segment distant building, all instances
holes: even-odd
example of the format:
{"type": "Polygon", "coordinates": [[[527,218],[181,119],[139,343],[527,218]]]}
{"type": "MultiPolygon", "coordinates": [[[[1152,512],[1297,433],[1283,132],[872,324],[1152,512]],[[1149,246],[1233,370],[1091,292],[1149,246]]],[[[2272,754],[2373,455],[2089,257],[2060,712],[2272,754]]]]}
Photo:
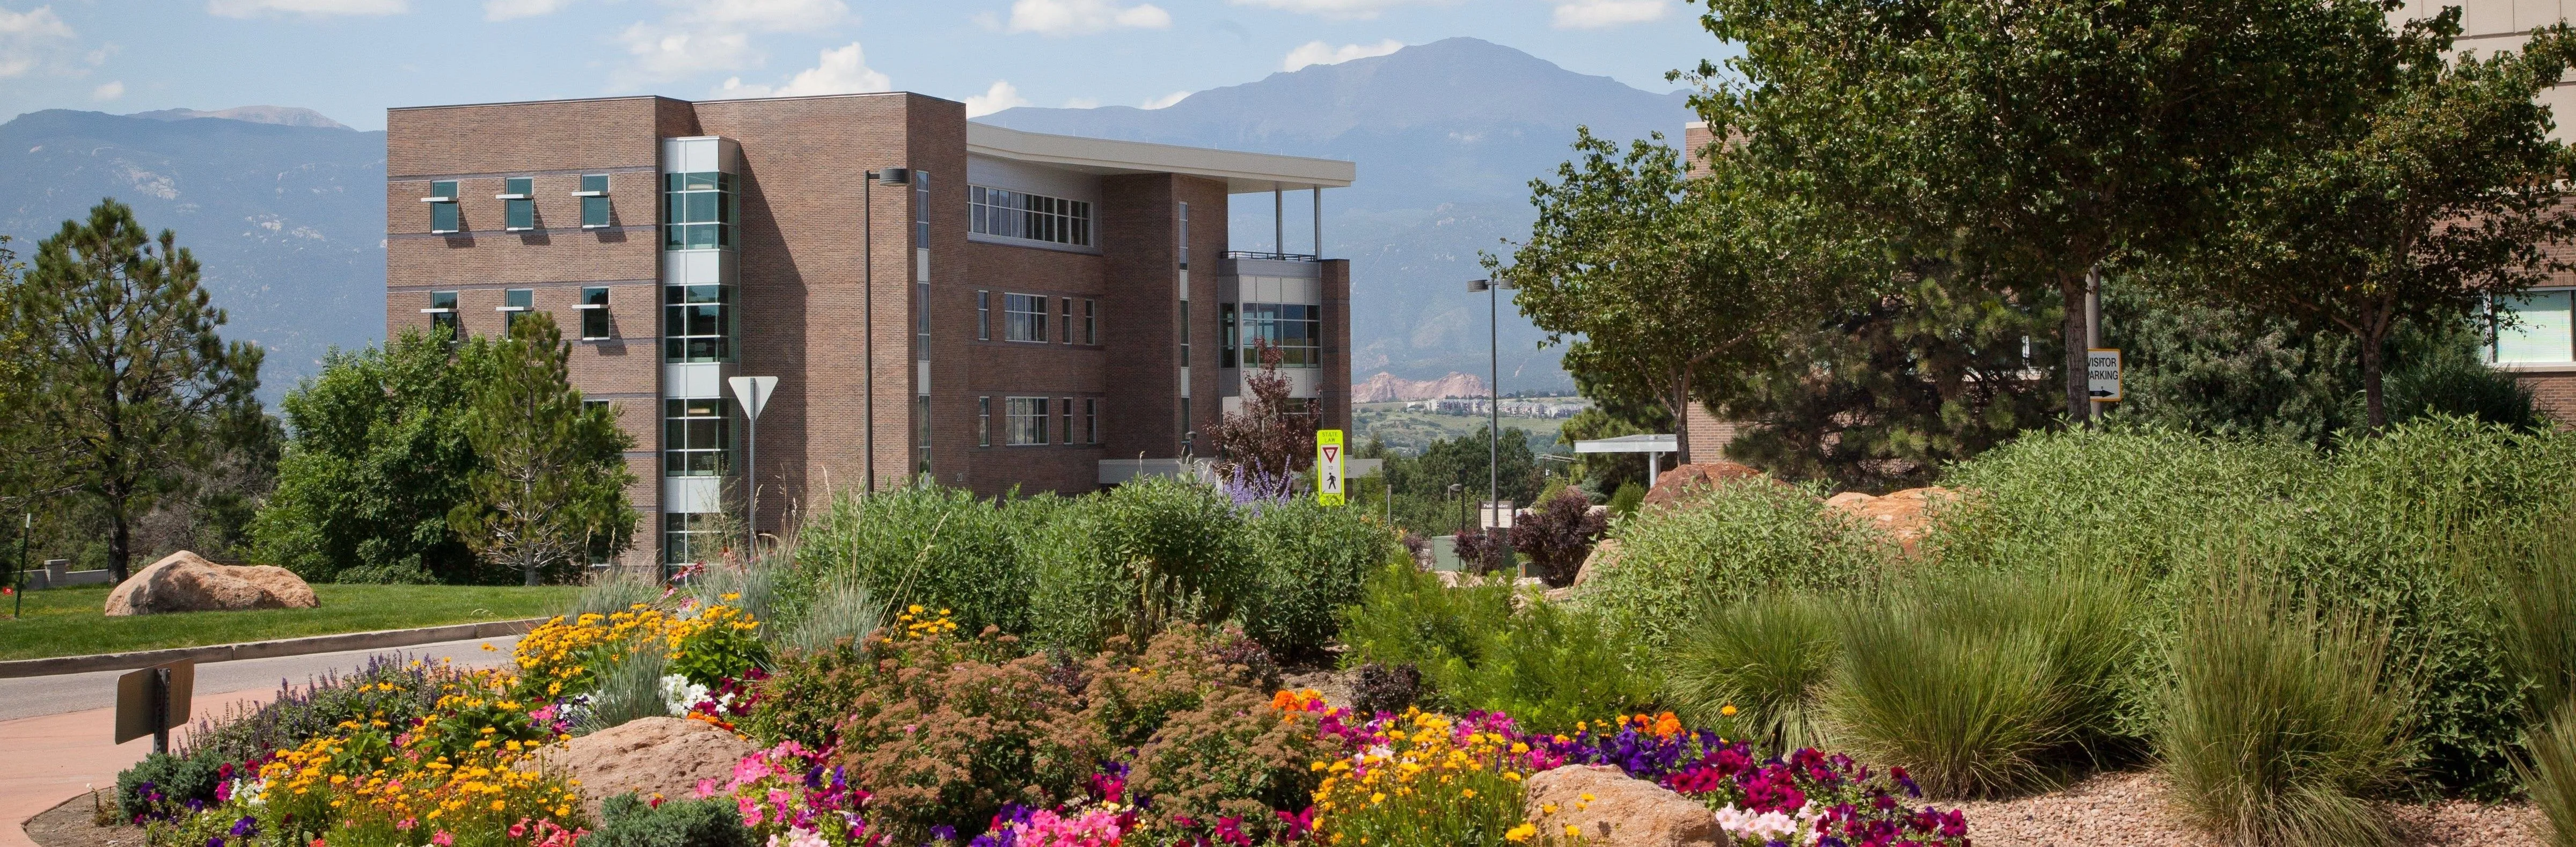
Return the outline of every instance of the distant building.
{"type": "Polygon", "coordinates": [[[588,399],[613,405],[637,444],[627,461],[642,482],[629,493],[648,521],[625,565],[703,558],[728,541],[707,534],[750,483],[759,486],[759,530],[778,534],[836,490],[897,485],[923,475],[984,494],[1089,491],[1209,450],[1202,433],[1242,395],[1244,352],[1256,338],[1282,349],[1293,396],[1328,427],[1349,427],[1349,275],[1346,260],[1228,249],[1230,197],[1351,185],[1356,169],[1348,162],[1028,133],[967,122],[962,103],[905,93],[701,102],[638,97],[391,109],[387,137],[388,329],[495,334],[527,312],[548,311],[572,340],[572,378],[588,399]],[[725,385],[734,374],[780,377],[758,425],[757,466],[743,475],[744,420],[725,385]]]}

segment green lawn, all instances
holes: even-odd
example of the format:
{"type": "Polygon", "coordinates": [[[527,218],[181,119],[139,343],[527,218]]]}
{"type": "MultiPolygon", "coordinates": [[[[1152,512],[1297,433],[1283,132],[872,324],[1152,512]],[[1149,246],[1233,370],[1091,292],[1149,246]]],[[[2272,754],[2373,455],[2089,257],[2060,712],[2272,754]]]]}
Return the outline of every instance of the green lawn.
{"type": "Polygon", "coordinates": [[[537,617],[568,603],[578,587],[480,587],[384,585],[316,585],[320,608],[186,613],[110,618],[100,614],[110,587],[94,586],[27,592],[22,620],[5,617],[18,598],[0,596],[0,660],[9,660],[206,645],[319,635],[537,617]]]}

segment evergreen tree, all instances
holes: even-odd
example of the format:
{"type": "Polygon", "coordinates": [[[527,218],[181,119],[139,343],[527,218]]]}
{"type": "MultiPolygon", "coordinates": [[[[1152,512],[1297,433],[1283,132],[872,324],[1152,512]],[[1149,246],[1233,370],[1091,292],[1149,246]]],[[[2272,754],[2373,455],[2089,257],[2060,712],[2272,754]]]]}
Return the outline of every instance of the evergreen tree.
{"type": "Polygon", "coordinates": [[[450,511],[470,498],[465,480],[477,463],[463,423],[476,386],[488,384],[494,368],[492,344],[482,337],[455,344],[412,330],[361,352],[331,351],[321,371],[289,392],[281,406],[294,435],[279,465],[277,489],[253,520],[252,535],[262,560],[290,568],[312,581],[469,583],[487,581],[472,552],[446,521],[450,511]]]}
{"type": "Polygon", "coordinates": [[[618,428],[612,406],[587,406],[568,380],[569,347],[548,314],[540,312],[519,315],[507,338],[494,342],[491,381],[478,387],[465,415],[464,430],[479,462],[466,479],[471,498],[449,512],[450,524],[484,560],[516,567],[527,585],[539,585],[550,572],[559,574],[626,548],[638,519],[624,492],[635,480],[622,455],[634,441],[618,428]]]}
{"type": "Polygon", "coordinates": [[[162,497],[184,492],[191,472],[202,470],[213,456],[219,432],[263,414],[255,397],[262,351],[245,343],[224,343],[217,330],[227,319],[199,285],[200,266],[168,229],[152,239],[125,205],[110,199],[93,208],[87,221],[65,221],[58,234],[39,243],[33,265],[12,304],[12,323],[26,334],[31,353],[26,425],[64,444],[57,469],[68,486],[97,501],[108,528],[107,564],[118,581],[128,576],[136,521],[162,497]]]}

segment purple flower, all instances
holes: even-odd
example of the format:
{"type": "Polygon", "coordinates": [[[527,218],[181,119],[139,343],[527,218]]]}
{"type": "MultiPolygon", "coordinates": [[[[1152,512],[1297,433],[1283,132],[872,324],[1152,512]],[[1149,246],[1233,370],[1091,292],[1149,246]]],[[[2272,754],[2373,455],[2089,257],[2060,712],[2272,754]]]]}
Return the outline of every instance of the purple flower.
{"type": "Polygon", "coordinates": [[[231,834],[238,837],[250,837],[256,835],[258,828],[255,817],[246,815],[238,819],[230,829],[231,834]]]}
{"type": "Polygon", "coordinates": [[[954,841],[956,836],[955,828],[948,825],[942,824],[931,827],[930,833],[933,841],[944,842],[954,841]]]}

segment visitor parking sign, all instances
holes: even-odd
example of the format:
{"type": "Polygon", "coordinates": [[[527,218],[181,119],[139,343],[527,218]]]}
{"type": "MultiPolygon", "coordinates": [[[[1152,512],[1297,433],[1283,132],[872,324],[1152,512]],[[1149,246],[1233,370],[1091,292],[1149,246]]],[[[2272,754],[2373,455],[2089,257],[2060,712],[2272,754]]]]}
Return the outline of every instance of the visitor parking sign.
{"type": "Polygon", "coordinates": [[[1336,507],[1345,505],[1344,480],[1345,463],[1343,432],[1339,430],[1321,430],[1316,433],[1317,456],[1318,503],[1323,506],[1336,507]]]}

